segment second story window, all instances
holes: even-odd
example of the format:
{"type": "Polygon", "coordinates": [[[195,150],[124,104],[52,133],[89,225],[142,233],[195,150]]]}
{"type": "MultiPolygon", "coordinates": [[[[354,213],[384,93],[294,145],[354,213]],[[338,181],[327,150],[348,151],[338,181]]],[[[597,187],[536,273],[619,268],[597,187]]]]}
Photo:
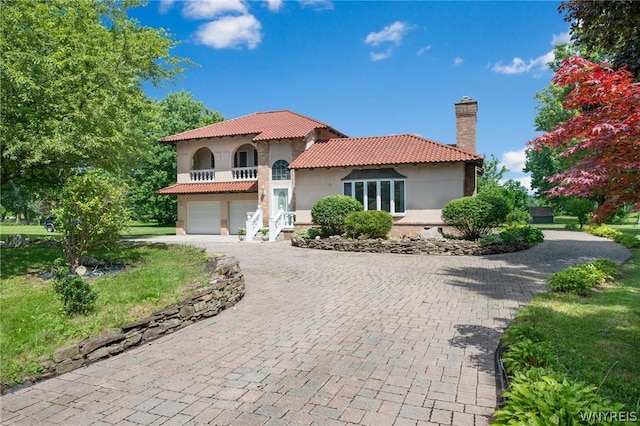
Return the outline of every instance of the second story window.
{"type": "Polygon", "coordinates": [[[284,160],[278,160],[273,164],[272,169],[272,180],[290,180],[291,176],[289,168],[289,163],[284,160]]]}
{"type": "Polygon", "coordinates": [[[235,153],[234,158],[234,167],[237,168],[254,167],[258,165],[257,150],[253,149],[252,155],[250,155],[250,151],[244,150],[243,147],[235,153]]]}

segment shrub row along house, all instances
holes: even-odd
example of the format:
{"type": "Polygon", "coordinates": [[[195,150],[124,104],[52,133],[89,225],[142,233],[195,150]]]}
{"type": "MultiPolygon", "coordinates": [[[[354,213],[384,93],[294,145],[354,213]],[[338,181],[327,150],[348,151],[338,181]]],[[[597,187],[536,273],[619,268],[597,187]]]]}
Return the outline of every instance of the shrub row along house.
{"type": "Polygon", "coordinates": [[[477,101],[466,97],[455,104],[457,139],[455,145],[447,145],[409,134],[352,138],[324,123],[288,110],[263,112],[228,120],[163,138],[158,142],[173,144],[177,151],[177,184],[158,190],[158,194],[176,195],[178,203],[177,234],[236,234],[239,228],[247,228],[247,237],[251,237],[260,228],[270,226],[270,239],[275,239],[278,233],[307,228],[311,225],[311,208],[316,201],[328,195],[346,194],[362,202],[365,210],[385,210],[394,216],[392,235],[413,235],[427,226],[442,224],[441,209],[450,200],[475,194],[477,175],[483,164],[483,158],[476,153],[477,101]]]}

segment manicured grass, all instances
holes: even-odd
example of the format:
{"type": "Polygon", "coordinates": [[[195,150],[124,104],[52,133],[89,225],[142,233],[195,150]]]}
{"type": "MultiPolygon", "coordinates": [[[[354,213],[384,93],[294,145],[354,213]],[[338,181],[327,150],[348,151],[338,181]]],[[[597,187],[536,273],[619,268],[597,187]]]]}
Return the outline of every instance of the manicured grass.
{"type": "Polygon", "coordinates": [[[60,247],[49,244],[35,244],[26,247],[14,249],[3,249],[1,253],[0,276],[2,283],[0,290],[0,344],[1,364],[0,381],[4,384],[17,384],[29,375],[38,375],[40,357],[50,357],[56,349],[86,337],[95,336],[126,323],[142,318],[178,300],[183,296],[208,282],[208,274],[205,268],[206,254],[200,250],[186,246],[148,245],[139,245],[100,255],[93,254],[97,258],[107,258],[114,262],[125,265],[125,271],[88,280],[98,293],[94,311],[85,316],[81,315],[69,317],[62,313],[62,303],[54,292],[52,280],[44,280],[39,277],[62,253],[60,247]]]}
{"type": "Polygon", "coordinates": [[[636,411],[640,410],[640,249],[632,249],[633,257],[622,265],[624,276],[612,285],[606,285],[586,297],[550,292],[539,295],[526,307],[519,312],[513,324],[531,325],[538,330],[543,341],[557,358],[561,369],[570,377],[599,387],[598,393],[606,399],[625,404],[625,410],[636,411]]]}
{"type": "MultiPolygon", "coordinates": [[[[58,237],[62,234],[58,232],[50,233],[46,231],[43,225],[34,224],[30,225],[18,225],[14,223],[6,222],[0,223],[0,239],[4,239],[8,234],[23,234],[30,238],[58,237]]],[[[170,235],[175,235],[175,226],[171,226],[154,223],[131,222],[128,227],[122,233],[122,237],[143,236],[170,235]]]]}

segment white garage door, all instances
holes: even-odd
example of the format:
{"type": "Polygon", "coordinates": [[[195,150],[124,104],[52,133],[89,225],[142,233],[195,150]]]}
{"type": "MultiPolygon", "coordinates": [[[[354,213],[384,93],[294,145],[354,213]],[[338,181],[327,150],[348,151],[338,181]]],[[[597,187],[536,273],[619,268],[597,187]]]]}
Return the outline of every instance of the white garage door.
{"type": "Polygon", "coordinates": [[[189,202],[187,205],[187,234],[220,234],[220,201],[199,201],[197,202],[189,202]]]}
{"type": "Polygon", "coordinates": [[[230,202],[230,228],[229,230],[230,234],[237,234],[238,228],[243,227],[243,229],[246,225],[247,212],[255,212],[258,204],[257,201],[251,200],[236,200],[230,202]]]}

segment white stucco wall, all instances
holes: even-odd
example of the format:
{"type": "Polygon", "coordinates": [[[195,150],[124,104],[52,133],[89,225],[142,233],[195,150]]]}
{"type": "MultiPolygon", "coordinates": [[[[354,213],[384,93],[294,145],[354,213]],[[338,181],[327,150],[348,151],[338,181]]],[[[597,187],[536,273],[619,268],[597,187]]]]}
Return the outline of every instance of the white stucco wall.
{"type": "MultiPolygon", "coordinates": [[[[448,163],[429,165],[402,165],[395,168],[398,173],[406,176],[406,214],[396,216],[395,223],[400,224],[436,224],[441,223],[441,209],[450,200],[462,197],[464,193],[464,163],[448,163]]],[[[348,175],[354,168],[312,169],[295,170],[296,223],[311,223],[311,218],[310,210],[316,201],[328,195],[337,194],[342,194],[342,178],[348,175]]]]}

